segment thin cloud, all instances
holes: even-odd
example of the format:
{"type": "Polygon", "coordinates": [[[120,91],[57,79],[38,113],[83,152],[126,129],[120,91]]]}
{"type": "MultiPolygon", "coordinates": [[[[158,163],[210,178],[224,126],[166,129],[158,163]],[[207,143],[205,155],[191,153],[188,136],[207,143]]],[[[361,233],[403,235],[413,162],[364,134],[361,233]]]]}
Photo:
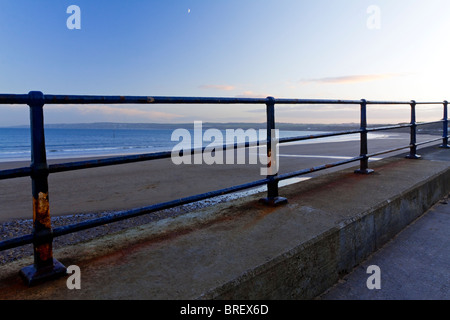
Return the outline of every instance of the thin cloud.
{"type": "Polygon", "coordinates": [[[245,91],[240,94],[235,96],[237,98],[265,98],[270,95],[264,94],[259,94],[252,91],[245,91]]]}
{"type": "MultiPolygon", "coordinates": [[[[137,108],[114,107],[103,105],[91,105],[87,106],[76,106],[71,109],[75,109],[81,114],[85,115],[90,114],[99,114],[107,116],[114,116],[118,118],[123,117],[134,117],[138,119],[159,120],[172,120],[183,117],[180,115],[174,114],[157,111],[136,109],[137,108]]],[[[51,109],[57,111],[62,111],[66,107],[57,105],[47,106],[46,109],[51,109]]]]}
{"type": "Polygon", "coordinates": [[[231,91],[235,89],[235,86],[229,85],[213,85],[209,84],[211,85],[203,85],[198,88],[205,89],[211,89],[225,91],[231,91]]]}
{"type": "Polygon", "coordinates": [[[380,80],[387,79],[400,76],[402,75],[398,74],[373,74],[371,75],[355,75],[336,77],[327,77],[314,79],[302,80],[301,83],[304,84],[314,83],[331,84],[342,84],[359,83],[380,80]]]}

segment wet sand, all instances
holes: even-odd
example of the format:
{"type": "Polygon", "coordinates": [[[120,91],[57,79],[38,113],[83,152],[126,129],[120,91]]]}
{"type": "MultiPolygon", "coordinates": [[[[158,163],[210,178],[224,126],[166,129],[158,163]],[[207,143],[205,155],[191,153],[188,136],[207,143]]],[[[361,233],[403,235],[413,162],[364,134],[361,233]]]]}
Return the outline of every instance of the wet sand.
{"type": "MultiPolygon", "coordinates": [[[[164,159],[137,163],[51,174],[49,178],[49,188],[50,210],[53,227],[67,225],[111,214],[111,212],[147,206],[253,181],[265,178],[260,173],[260,169],[264,167],[261,163],[250,165],[205,165],[176,165],[169,159],[164,159]]],[[[0,181],[0,200],[2,204],[0,215],[0,241],[32,233],[32,212],[31,179],[27,177],[0,181]]],[[[359,155],[359,140],[346,142],[290,145],[283,146],[279,148],[280,174],[334,162],[359,155]]],[[[145,224],[163,218],[170,217],[220,202],[228,201],[237,195],[230,195],[221,197],[149,214],[53,239],[55,248],[75,243],[134,226],[145,224]]],[[[387,140],[376,139],[369,141],[369,153],[409,144],[409,135],[393,135],[387,140]]],[[[32,245],[22,247],[0,252],[0,265],[32,254],[32,245]]],[[[300,178],[309,178],[332,171],[358,166],[358,161],[349,164],[306,175],[300,178]]],[[[29,162],[0,163],[0,170],[29,166],[29,162]]],[[[72,160],[50,160],[49,163],[66,163],[72,160]]],[[[402,155],[409,153],[406,149],[396,153],[402,155]]],[[[429,136],[421,138],[428,140],[436,136],[429,136]]]]}
{"type": "MultiPolygon", "coordinates": [[[[228,187],[261,179],[266,177],[260,174],[260,169],[265,167],[261,164],[249,165],[234,165],[230,164],[218,165],[197,165],[174,165],[170,159],[158,160],[98,168],[51,174],[49,178],[49,186],[50,208],[52,216],[67,215],[129,209],[172,200],[201,193],[228,187]]],[[[0,215],[0,222],[15,219],[24,219],[32,217],[31,196],[31,181],[29,177],[0,181],[0,200],[3,205],[0,215]]],[[[286,172],[324,163],[326,159],[280,157],[280,172],[286,172]]],[[[358,154],[358,145],[354,143],[344,143],[346,151],[341,148],[330,150],[331,154],[346,156],[358,154]]],[[[308,152],[302,154],[323,154],[323,145],[315,147],[308,147],[308,152]]],[[[29,166],[29,163],[1,163],[0,168],[29,166]]],[[[281,153],[296,154],[295,147],[281,147],[281,153]]],[[[70,160],[48,161],[50,162],[70,162],[70,160]]]]}
{"type": "MultiPolygon", "coordinates": [[[[105,212],[129,209],[177,199],[253,181],[264,178],[259,171],[264,167],[261,163],[250,165],[225,164],[221,165],[193,165],[176,165],[169,159],[158,160],[51,174],[49,178],[50,215],[55,216],[105,212]]],[[[308,144],[281,146],[279,150],[280,173],[294,171],[337,161],[359,155],[359,140],[347,142],[308,144]]],[[[26,177],[0,181],[0,202],[2,206],[0,213],[0,223],[17,219],[32,219],[31,179],[26,177]]],[[[376,139],[369,141],[370,152],[409,144],[408,134],[398,134],[386,140],[376,139]]],[[[0,170],[28,166],[30,162],[15,162],[13,163],[0,163],[0,170]]],[[[49,163],[66,163],[72,160],[50,160],[49,163]]],[[[309,175],[313,176],[334,170],[329,169],[309,175]]],[[[357,161],[346,166],[358,166],[357,161]]],[[[407,148],[399,153],[408,153],[407,148]]],[[[341,170],[342,166],[334,169],[341,170]]]]}

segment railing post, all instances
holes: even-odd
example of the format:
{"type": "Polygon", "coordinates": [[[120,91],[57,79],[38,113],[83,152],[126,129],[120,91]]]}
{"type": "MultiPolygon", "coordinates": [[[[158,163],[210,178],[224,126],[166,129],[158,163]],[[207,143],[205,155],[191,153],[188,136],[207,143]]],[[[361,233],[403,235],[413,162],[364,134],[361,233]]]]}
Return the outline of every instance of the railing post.
{"type": "Polygon", "coordinates": [[[360,114],[361,118],[360,130],[361,128],[360,139],[360,155],[362,158],[360,162],[360,169],[356,170],[355,169],[355,173],[362,174],[370,174],[374,172],[374,170],[368,168],[368,156],[367,158],[368,150],[367,127],[367,103],[365,99],[362,99],[360,106],[361,110],[360,114]]]}
{"type": "Polygon", "coordinates": [[[417,150],[417,144],[416,146],[417,141],[416,138],[416,130],[417,126],[416,121],[416,103],[413,99],[410,104],[411,106],[411,117],[410,138],[410,152],[406,157],[406,158],[411,159],[420,159],[421,157],[422,156],[416,154],[417,150]]]}
{"type": "Polygon", "coordinates": [[[31,286],[40,282],[55,278],[66,274],[66,269],[60,262],[53,258],[52,245],[52,231],[49,207],[48,186],[48,168],[46,156],[43,113],[44,99],[42,92],[30,92],[29,97],[31,140],[31,155],[33,210],[33,234],[35,238],[33,243],[34,251],[34,264],[21,269],[20,274],[26,283],[31,286]]]}
{"type": "Polygon", "coordinates": [[[446,149],[450,148],[450,147],[448,144],[448,101],[444,101],[444,106],[443,125],[443,144],[439,147],[442,148],[446,148],[446,149]]]}
{"type": "Polygon", "coordinates": [[[278,189],[278,181],[274,179],[277,175],[276,169],[274,172],[274,167],[277,168],[278,166],[278,161],[276,152],[273,152],[273,136],[275,132],[275,99],[272,97],[267,97],[266,109],[267,123],[267,178],[271,180],[267,183],[268,193],[267,197],[260,200],[262,202],[269,205],[274,206],[283,204],[287,203],[287,199],[279,196],[278,189]]]}

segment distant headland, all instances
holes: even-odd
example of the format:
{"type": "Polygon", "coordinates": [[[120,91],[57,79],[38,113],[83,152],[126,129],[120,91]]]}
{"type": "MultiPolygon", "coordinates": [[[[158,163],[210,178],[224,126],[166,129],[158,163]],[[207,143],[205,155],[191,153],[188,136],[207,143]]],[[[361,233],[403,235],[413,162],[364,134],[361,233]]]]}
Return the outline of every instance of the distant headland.
{"type": "MultiPolygon", "coordinates": [[[[46,124],[44,128],[53,129],[100,129],[119,130],[123,129],[130,130],[136,129],[141,130],[150,130],[161,129],[173,130],[180,128],[193,128],[193,123],[128,123],[106,122],[96,122],[94,123],[74,123],[46,124]]],[[[324,132],[359,129],[359,123],[325,124],[310,124],[306,123],[302,124],[292,123],[276,123],[276,129],[292,131],[326,131],[324,132]]],[[[251,128],[256,129],[266,129],[266,123],[259,123],[231,122],[227,123],[213,122],[205,122],[201,125],[204,129],[213,128],[225,130],[226,129],[247,129],[251,128]]],[[[442,132],[442,124],[438,123],[426,125],[420,127],[420,132],[432,134],[442,132]]],[[[370,124],[369,127],[388,126],[395,124],[370,124]]],[[[403,128],[401,129],[394,129],[398,132],[409,132],[409,128],[403,128]]],[[[8,128],[27,128],[29,125],[22,125],[20,126],[11,126],[8,128]]]]}

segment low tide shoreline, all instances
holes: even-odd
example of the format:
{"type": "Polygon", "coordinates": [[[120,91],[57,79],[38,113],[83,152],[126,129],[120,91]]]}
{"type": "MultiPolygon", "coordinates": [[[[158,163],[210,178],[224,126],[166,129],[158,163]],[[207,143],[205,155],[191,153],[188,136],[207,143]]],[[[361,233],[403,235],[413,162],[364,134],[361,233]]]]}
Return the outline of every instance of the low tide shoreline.
{"type": "MultiPolygon", "coordinates": [[[[60,173],[49,176],[50,211],[54,228],[110,215],[113,211],[142,207],[228,187],[261,179],[260,170],[262,164],[250,165],[174,165],[169,158],[153,161],[60,173]]],[[[0,214],[0,241],[31,233],[32,229],[31,183],[30,177],[0,181],[0,200],[3,205],[0,214]]],[[[293,171],[335,161],[332,157],[328,160],[322,158],[327,156],[346,157],[359,155],[359,141],[347,141],[343,142],[285,146],[280,148],[280,173],[293,171]]],[[[69,245],[128,228],[183,214],[199,208],[230,200],[234,196],[230,195],[157,212],[56,238],[54,242],[55,248],[69,245]]],[[[405,144],[408,140],[408,134],[399,134],[386,139],[374,139],[369,142],[371,151],[381,150],[405,144]]],[[[0,265],[32,254],[32,244],[0,252],[0,265]]],[[[0,170],[28,166],[29,162],[0,163],[0,170]]],[[[341,170],[345,167],[338,167],[334,170],[341,170]]],[[[351,163],[347,167],[359,165],[351,163]]],[[[50,163],[59,161],[51,159],[50,163]]],[[[62,162],[71,162],[66,159],[62,162]]]]}

